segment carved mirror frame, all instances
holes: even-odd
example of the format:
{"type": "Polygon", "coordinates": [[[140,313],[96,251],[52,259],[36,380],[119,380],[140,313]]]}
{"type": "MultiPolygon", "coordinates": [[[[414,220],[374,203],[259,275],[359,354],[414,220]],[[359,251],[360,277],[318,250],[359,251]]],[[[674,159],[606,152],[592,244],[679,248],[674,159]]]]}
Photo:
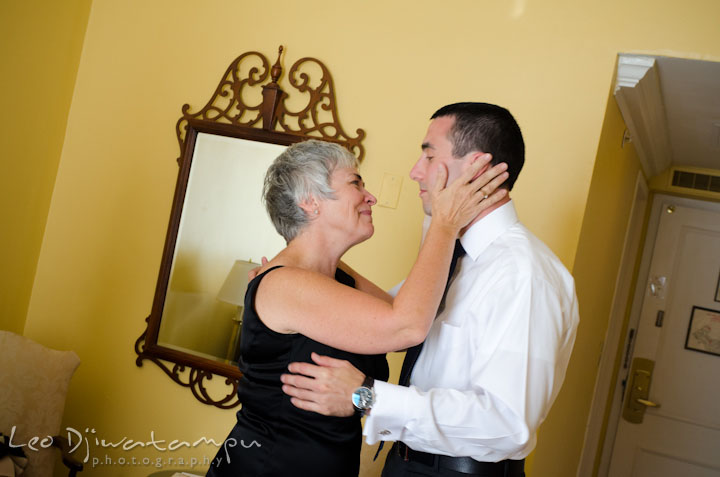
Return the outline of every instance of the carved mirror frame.
{"type": "Polygon", "coordinates": [[[176,246],[198,133],[203,133],[287,146],[310,138],[338,143],[346,147],[361,160],[365,154],[362,144],[366,132],[357,128],[354,138],[345,133],[339,123],[332,79],[326,66],[316,58],[304,57],[295,62],[288,72],[288,82],[300,98],[308,98],[299,109],[293,110],[289,105],[291,97],[278,84],[282,71],[280,61],[284,47],[280,46],[276,63],[271,68],[266,56],[254,51],[243,53],[230,64],[210,100],[199,112],[191,113],[189,104],[182,105],[182,117],[177,121],[176,132],[181,154],[178,158],[179,170],[165,243],[151,313],[146,319],[146,329],[135,343],[136,365],[141,367],[145,359],[153,362],[177,383],[190,389],[195,397],[203,403],[225,409],[233,408],[240,404],[237,395],[238,381],[242,374],[236,365],[221,362],[168,347],[157,342],[176,250],[176,246]],[[224,377],[228,395],[219,398],[209,395],[205,384],[215,376],[224,377]],[[258,93],[261,87],[262,99],[259,104],[248,104],[248,97],[258,93]],[[314,80],[311,73],[320,71],[320,77],[314,80]]]}

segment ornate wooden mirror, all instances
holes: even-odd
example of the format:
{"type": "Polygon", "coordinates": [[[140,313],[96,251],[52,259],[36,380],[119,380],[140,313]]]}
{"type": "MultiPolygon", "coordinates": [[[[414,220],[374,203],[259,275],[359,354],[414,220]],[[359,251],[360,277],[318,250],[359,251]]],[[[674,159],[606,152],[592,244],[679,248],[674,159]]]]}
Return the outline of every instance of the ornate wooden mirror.
{"type": "Polygon", "coordinates": [[[293,96],[282,90],[278,82],[282,73],[280,64],[283,48],[279,48],[277,62],[271,67],[265,56],[257,52],[245,52],[231,63],[210,100],[198,113],[191,113],[189,104],[184,105],[176,129],[180,150],[179,171],[154,299],[146,329],[135,343],[137,365],[142,366],[144,360],[152,361],[177,383],[190,389],[201,402],[223,408],[237,407],[237,381],[242,376],[237,366],[237,344],[240,331],[241,309],[247,270],[263,256],[273,257],[286,243],[274,229],[261,202],[262,183],[267,167],[288,145],[311,138],[340,143],[362,160],[364,131],[357,128],[355,137],[348,136],[339,125],[331,75],[324,64],[313,58],[301,58],[289,69],[288,82],[294,90],[293,96]],[[228,394],[217,397],[208,392],[205,382],[215,375],[225,377],[228,394]]]}

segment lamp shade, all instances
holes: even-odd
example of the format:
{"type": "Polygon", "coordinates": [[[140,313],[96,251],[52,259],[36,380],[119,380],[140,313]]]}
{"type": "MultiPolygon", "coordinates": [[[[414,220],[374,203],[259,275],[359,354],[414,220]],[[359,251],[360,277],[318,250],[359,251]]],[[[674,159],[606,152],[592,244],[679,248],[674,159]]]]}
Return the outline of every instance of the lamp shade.
{"type": "Polygon", "coordinates": [[[261,265],[249,261],[237,260],[227,276],[217,296],[218,300],[239,306],[243,306],[246,289],[248,284],[248,273],[253,269],[261,265]]]}

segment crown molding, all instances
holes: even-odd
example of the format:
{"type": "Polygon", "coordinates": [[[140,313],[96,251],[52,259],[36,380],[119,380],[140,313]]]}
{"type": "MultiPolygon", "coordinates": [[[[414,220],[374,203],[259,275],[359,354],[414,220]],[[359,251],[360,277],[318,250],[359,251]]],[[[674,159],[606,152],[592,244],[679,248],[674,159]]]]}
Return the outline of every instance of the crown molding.
{"type": "Polygon", "coordinates": [[[668,168],[673,160],[659,75],[656,60],[651,56],[619,54],[614,95],[639,157],[645,175],[649,178],[656,176],[668,168]]]}

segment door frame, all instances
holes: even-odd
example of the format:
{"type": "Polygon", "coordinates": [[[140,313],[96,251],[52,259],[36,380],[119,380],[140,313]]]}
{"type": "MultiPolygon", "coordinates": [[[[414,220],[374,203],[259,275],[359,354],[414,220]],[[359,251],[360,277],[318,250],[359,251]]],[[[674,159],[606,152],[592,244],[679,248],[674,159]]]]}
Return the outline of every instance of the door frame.
{"type": "Polygon", "coordinates": [[[643,229],[650,197],[650,191],[642,171],[638,171],[628,220],[618,272],[616,277],[606,334],[598,366],[594,391],[591,403],[580,461],[577,471],[577,477],[586,477],[592,475],[600,447],[605,419],[605,411],[608,397],[614,388],[613,376],[615,372],[615,362],[618,348],[622,340],[622,328],[633,281],[637,257],[640,252],[643,229]]]}
{"type": "Polygon", "coordinates": [[[642,213],[639,220],[636,211],[639,194],[636,184],[636,192],[626,234],[626,239],[619,269],[605,344],[601,356],[581,460],[577,473],[578,477],[592,475],[599,477],[607,477],[615,438],[622,410],[624,388],[622,383],[627,377],[637,335],[630,337],[630,330],[637,330],[644,295],[663,206],[668,201],[691,208],[720,212],[720,203],[697,198],[687,198],[664,193],[651,193],[647,199],[652,203],[650,210],[642,249],[636,246],[633,253],[631,236],[641,229],[646,216],[642,213]],[[606,406],[609,396],[612,400],[602,447],[600,443],[606,406]],[[641,253],[641,261],[637,271],[634,289],[629,289],[632,282],[634,267],[639,253],[641,253]],[[627,327],[623,327],[624,318],[631,299],[632,301],[627,327]],[[615,362],[621,345],[623,350],[621,360],[616,368],[615,362]],[[597,473],[593,475],[594,465],[600,452],[600,460],[597,473]],[[610,381],[617,368],[617,375],[614,383],[610,381]],[[621,288],[627,284],[624,294],[621,288]]]}

